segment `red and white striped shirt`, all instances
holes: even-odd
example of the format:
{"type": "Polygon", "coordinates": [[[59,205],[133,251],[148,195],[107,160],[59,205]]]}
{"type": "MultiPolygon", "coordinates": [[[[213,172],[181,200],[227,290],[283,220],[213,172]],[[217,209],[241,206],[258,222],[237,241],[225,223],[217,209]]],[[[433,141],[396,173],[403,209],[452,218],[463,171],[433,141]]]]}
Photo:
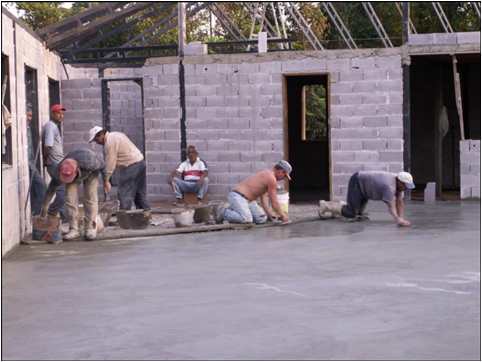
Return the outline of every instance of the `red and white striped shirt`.
{"type": "Polygon", "coordinates": [[[203,173],[208,170],[205,162],[198,157],[194,163],[195,164],[191,164],[189,160],[182,162],[177,169],[177,172],[181,173],[184,180],[187,181],[195,181],[199,180],[203,173]]]}

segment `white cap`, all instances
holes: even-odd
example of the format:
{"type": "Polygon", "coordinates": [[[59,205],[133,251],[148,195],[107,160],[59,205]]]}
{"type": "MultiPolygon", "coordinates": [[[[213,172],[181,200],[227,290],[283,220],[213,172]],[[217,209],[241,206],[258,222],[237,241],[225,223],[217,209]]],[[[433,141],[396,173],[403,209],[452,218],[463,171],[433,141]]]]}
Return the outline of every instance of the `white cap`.
{"type": "Polygon", "coordinates": [[[94,126],[94,127],[90,129],[89,134],[89,143],[92,142],[97,134],[98,133],[103,130],[103,128],[99,126],[94,126]]]}
{"type": "Polygon", "coordinates": [[[402,172],[404,171],[400,172],[399,172],[397,176],[397,179],[404,183],[406,185],[407,189],[414,189],[415,187],[414,183],[413,182],[413,178],[411,174],[407,172],[402,172]]]}

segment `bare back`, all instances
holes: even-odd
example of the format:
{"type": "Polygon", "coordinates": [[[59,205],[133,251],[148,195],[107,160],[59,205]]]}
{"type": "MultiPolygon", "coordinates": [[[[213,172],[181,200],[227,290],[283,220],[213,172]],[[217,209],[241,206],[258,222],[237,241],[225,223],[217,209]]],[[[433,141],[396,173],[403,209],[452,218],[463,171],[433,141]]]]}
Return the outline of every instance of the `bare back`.
{"type": "Polygon", "coordinates": [[[262,170],[240,182],[233,190],[240,192],[250,201],[254,201],[267,192],[269,187],[276,189],[276,179],[274,175],[272,170],[262,170]]]}

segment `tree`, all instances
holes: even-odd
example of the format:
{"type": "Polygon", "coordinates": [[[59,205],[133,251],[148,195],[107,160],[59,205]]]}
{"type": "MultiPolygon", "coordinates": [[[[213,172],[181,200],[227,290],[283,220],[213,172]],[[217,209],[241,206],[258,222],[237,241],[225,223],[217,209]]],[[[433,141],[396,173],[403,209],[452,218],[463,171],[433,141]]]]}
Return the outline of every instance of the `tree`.
{"type": "Polygon", "coordinates": [[[58,22],[71,14],[71,13],[68,9],[61,7],[62,2],[17,2],[16,4],[18,9],[24,11],[24,15],[20,18],[27,23],[34,31],[41,28],[58,22]]]}

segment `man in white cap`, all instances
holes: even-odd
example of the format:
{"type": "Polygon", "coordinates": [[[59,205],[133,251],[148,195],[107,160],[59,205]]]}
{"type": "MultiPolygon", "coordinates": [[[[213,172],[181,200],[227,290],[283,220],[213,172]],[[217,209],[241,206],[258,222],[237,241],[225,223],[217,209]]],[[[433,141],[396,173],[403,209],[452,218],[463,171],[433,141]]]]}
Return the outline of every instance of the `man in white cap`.
{"type": "Polygon", "coordinates": [[[95,141],[96,143],[104,146],[105,165],[104,182],[104,190],[108,193],[111,189],[110,179],[115,169],[120,168],[118,192],[119,204],[120,210],[130,210],[134,202],[137,209],[149,210],[150,208],[146,200],[146,164],[144,160],[144,156],[131,140],[123,132],[109,132],[101,127],[95,126],[89,132],[89,142],[95,141]]]}
{"type": "Polygon", "coordinates": [[[244,180],[239,183],[228,195],[229,206],[226,208],[222,207],[218,208],[216,220],[219,223],[226,220],[232,223],[252,223],[261,224],[266,223],[267,219],[275,219],[278,215],[283,223],[289,222],[288,216],[281,208],[277,196],[277,182],[286,178],[291,181],[290,175],[292,168],[290,164],[285,160],[281,160],[275,164],[273,168],[260,171],[244,180]],[[272,208],[276,214],[273,213],[268,204],[268,198],[271,203],[272,208]],[[261,208],[256,201],[259,197],[261,208]]]}
{"type": "Polygon", "coordinates": [[[363,219],[363,212],[367,204],[368,200],[380,200],[386,203],[390,214],[399,226],[410,226],[410,222],[404,218],[404,191],[413,189],[415,187],[411,173],[405,172],[399,172],[398,174],[381,171],[360,171],[352,175],[348,184],[347,203],[335,201],[329,202],[322,200],[320,202],[319,217],[324,218],[339,215],[352,219],[363,219]]]}

